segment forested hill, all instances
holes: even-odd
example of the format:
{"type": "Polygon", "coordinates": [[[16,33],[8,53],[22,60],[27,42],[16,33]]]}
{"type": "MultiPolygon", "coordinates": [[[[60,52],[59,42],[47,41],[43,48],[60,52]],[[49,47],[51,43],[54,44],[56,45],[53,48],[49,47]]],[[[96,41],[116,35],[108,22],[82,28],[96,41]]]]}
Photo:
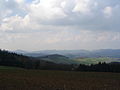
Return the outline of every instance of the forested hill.
{"type": "Polygon", "coordinates": [[[49,61],[45,61],[41,59],[37,59],[29,57],[22,55],[21,55],[14,53],[9,52],[4,50],[0,50],[0,66],[11,66],[24,68],[29,69],[45,69],[50,70],[48,69],[53,70],[71,70],[72,68],[72,66],[71,65],[63,64],[57,64],[49,61]]]}
{"type": "Polygon", "coordinates": [[[21,55],[15,54],[17,53],[12,53],[4,50],[0,50],[0,65],[6,66],[10,66],[21,67],[26,67],[24,66],[28,61],[29,59],[30,61],[29,57],[21,55]]]}

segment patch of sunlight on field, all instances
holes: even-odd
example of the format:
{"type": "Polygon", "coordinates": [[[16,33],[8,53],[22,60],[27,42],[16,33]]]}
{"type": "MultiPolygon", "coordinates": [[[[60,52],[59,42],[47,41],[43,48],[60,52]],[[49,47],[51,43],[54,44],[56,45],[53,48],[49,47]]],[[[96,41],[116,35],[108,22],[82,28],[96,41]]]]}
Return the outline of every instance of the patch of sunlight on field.
{"type": "Polygon", "coordinates": [[[100,62],[107,62],[105,63],[114,62],[120,62],[120,59],[118,58],[110,58],[106,57],[100,58],[102,57],[98,58],[81,58],[75,59],[75,61],[81,64],[88,64],[86,65],[91,64],[96,64],[100,62]]]}

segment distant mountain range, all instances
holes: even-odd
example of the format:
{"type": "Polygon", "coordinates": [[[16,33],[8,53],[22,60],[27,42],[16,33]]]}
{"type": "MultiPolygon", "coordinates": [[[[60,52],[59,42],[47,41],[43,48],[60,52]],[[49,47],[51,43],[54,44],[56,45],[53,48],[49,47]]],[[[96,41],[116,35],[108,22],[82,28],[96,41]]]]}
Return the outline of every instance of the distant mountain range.
{"type": "Polygon", "coordinates": [[[84,64],[96,64],[100,62],[104,62],[108,63],[113,62],[120,62],[120,49],[101,49],[99,50],[95,50],[91,51],[87,50],[47,50],[35,51],[31,52],[20,50],[13,51],[16,52],[14,53],[20,54],[31,57],[31,58],[45,61],[52,62],[58,64],[81,64],[79,63],[84,64]]]}
{"type": "Polygon", "coordinates": [[[72,59],[75,58],[82,58],[83,57],[92,58],[96,57],[94,58],[101,57],[105,57],[116,58],[120,58],[120,49],[102,49],[98,50],[94,50],[92,51],[86,50],[45,50],[37,51],[29,52],[21,50],[18,50],[14,51],[15,53],[22,54],[27,56],[36,57],[42,57],[48,55],[56,54],[63,55],[72,59]]]}

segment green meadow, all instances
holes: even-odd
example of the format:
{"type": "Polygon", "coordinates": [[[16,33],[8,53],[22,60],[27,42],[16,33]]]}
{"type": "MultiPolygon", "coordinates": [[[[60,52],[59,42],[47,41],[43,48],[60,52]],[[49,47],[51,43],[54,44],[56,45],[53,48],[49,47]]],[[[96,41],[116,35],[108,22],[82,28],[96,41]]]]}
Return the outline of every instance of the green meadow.
{"type": "Polygon", "coordinates": [[[90,64],[96,64],[100,62],[104,62],[108,63],[113,62],[120,62],[120,59],[118,58],[113,58],[105,57],[102,57],[98,58],[78,58],[73,60],[77,62],[77,63],[89,65],[90,64]]]}

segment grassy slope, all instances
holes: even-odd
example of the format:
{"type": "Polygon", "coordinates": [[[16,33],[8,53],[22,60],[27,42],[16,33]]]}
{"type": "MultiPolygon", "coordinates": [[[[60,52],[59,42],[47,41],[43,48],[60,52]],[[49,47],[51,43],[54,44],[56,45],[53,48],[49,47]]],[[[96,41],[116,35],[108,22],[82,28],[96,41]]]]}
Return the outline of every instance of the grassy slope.
{"type": "Polygon", "coordinates": [[[18,69],[14,68],[12,69],[8,67],[0,67],[0,90],[120,90],[119,83],[120,85],[120,74],[118,73],[103,73],[85,72],[76,72],[52,71],[33,70],[28,70],[18,69]]]}
{"type": "Polygon", "coordinates": [[[120,62],[120,59],[118,58],[109,58],[105,57],[95,58],[82,58],[74,59],[70,59],[62,57],[55,57],[53,58],[45,58],[42,60],[50,61],[55,63],[59,63],[72,64],[88,64],[86,65],[91,64],[98,64],[100,62],[104,62],[108,63],[113,62],[120,62]]]}
{"type": "Polygon", "coordinates": [[[5,66],[0,66],[0,70],[22,70],[22,68],[13,67],[5,66]]]}
{"type": "Polygon", "coordinates": [[[67,64],[71,64],[75,63],[75,61],[71,59],[70,59],[67,57],[60,55],[56,55],[58,54],[54,55],[47,55],[50,57],[45,57],[41,58],[42,60],[49,61],[60,64],[60,63],[67,64]]]}
{"type": "Polygon", "coordinates": [[[85,64],[96,64],[100,62],[109,62],[107,63],[112,62],[117,62],[115,61],[120,62],[120,60],[117,58],[108,58],[104,57],[106,58],[79,58],[74,60],[78,63],[85,64]]]}

